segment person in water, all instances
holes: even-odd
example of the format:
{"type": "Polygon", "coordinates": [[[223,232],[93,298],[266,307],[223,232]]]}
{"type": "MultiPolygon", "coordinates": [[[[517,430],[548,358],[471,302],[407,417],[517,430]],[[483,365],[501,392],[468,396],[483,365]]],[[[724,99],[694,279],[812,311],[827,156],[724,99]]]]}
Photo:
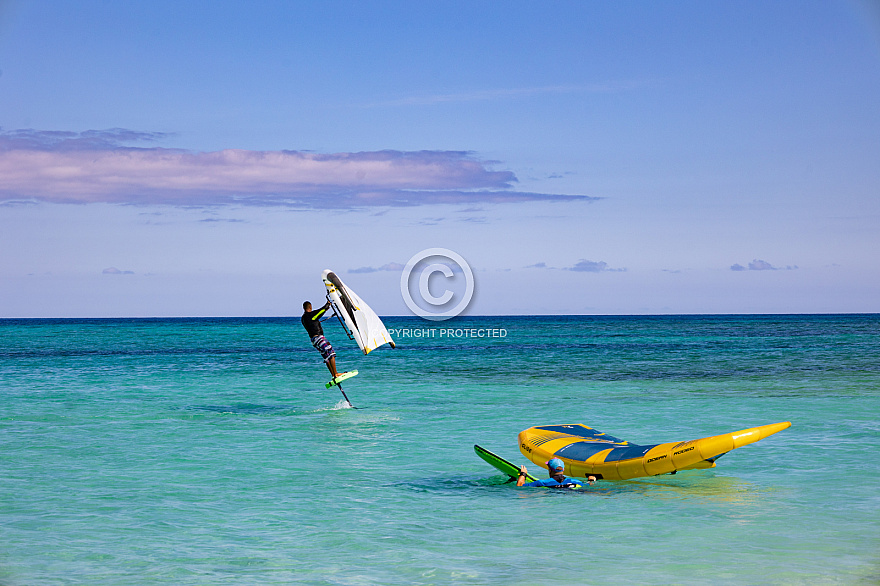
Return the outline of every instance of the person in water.
{"type": "Polygon", "coordinates": [[[339,375],[336,368],[335,352],[330,344],[326,339],[320,322],[320,318],[327,310],[330,306],[329,299],[321,308],[313,311],[311,303],[308,300],[303,303],[304,312],[302,316],[301,321],[307,332],[314,347],[320,352],[325,363],[334,379],[339,375]]]}
{"type": "MultiPolygon", "coordinates": [[[[517,486],[563,488],[571,488],[583,486],[583,482],[564,476],[564,462],[558,458],[553,458],[546,463],[550,477],[542,480],[541,479],[526,483],[526,478],[527,470],[525,466],[521,466],[520,472],[517,481],[517,486]]],[[[597,480],[595,476],[589,476],[587,479],[590,485],[597,480]]]]}

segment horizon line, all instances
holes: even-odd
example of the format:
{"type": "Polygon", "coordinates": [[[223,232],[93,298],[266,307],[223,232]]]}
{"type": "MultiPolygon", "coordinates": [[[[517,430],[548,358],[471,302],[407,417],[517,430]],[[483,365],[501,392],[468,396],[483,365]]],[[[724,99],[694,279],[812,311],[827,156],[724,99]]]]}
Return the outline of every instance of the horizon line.
{"type": "MultiPolygon", "coordinates": [[[[726,313],[666,313],[644,314],[634,313],[612,314],[599,313],[595,314],[494,314],[457,316],[448,320],[439,321],[427,320],[415,315],[380,315],[381,319],[396,318],[418,319],[437,328],[441,324],[459,319],[537,318],[570,317],[612,318],[626,317],[645,318],[668,317],[768,317],[777,316],[786,317],[809,316],[880,316],[880,312],[797,312],[789,313],[771,312],[761,313],[747,312],[741,313],[730,312],[726,313]]],[[[148,320],[152,321],[171,320],[277,320],[296,319],[301,316],[293,314],[289,315],[267,316],[244,315],[240,316],[114,316],[92,317],[85,316],[75,317],[0,317],[0,322],[13,321],[85,321],[114,320],[121,321],[148,320]]]]}

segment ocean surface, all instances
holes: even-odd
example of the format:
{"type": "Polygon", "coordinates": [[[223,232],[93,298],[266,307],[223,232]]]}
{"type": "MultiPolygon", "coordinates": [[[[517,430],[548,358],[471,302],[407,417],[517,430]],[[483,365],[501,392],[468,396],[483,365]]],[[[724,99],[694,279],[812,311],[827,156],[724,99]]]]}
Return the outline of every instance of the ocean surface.
{"type": "Polygon", "coordinates": [[[0,320],[0,585],[260,584],[399,585],[422,584],[880,584],[880,315],[813,315],[809,316],[473,317],[435,323],[412,318],[386,318],[399,344],[364,356],[334,322],[324,324],[342,370],[361,370],[344,388],[356,409],[347,408],[338,389],[323,388],[330,377],[296,317],[267,319],[0,320]],[[716,468],[627,481],[601,481],[581,493],[514,487],[474,454],[476,443],[543,476],[517,449],[517,432],[537,424],[582,423],[639,444],[687,440],[787,420],[793,427],[723,457],[716,468]]]}

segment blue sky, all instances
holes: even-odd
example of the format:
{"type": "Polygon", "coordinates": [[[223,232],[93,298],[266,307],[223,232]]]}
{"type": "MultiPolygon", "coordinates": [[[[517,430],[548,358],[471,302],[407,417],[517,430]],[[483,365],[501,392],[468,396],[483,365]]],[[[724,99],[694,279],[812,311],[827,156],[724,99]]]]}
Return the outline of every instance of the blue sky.
{"type": "Polygon", "coordinates": [[[573,313],[606,314],[829,312],[880,312],[880,9],[875,1],[844,2],[580,2],[491,4],[386,2],[0,2],[0,317],[296,315],[302,300],[322,298],[321,269],[332,268],[381,313],[406,315],[397,269],[420,250],[439,246],[460,253],[474,269],[477,290],[469,314],[573,313]]]}

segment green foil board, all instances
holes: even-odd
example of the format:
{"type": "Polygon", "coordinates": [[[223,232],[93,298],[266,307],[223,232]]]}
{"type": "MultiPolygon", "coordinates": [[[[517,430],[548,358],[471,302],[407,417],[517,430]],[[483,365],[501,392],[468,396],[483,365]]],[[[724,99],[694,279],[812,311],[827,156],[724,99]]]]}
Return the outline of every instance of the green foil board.
{"type": "Polygon", "coordinates": [[[326,388],[328,389],[335,385],[339,383],[355,376],[359,373],[356,369],[351,371],[345,372],[340,374],[325,385],[326,388]]]}
{"type": "MultiPolygon", "coordinates": [[[[474,445],[474,452],[485,461],[503,473],[507,475],[512,479],[516,479],[519,475],[520,467],[515,465],[508,461],[478,445],[474,445]]],[[[536,480],[536,478],[526,473],[526,482],[530,482],[536,480]]]]}

